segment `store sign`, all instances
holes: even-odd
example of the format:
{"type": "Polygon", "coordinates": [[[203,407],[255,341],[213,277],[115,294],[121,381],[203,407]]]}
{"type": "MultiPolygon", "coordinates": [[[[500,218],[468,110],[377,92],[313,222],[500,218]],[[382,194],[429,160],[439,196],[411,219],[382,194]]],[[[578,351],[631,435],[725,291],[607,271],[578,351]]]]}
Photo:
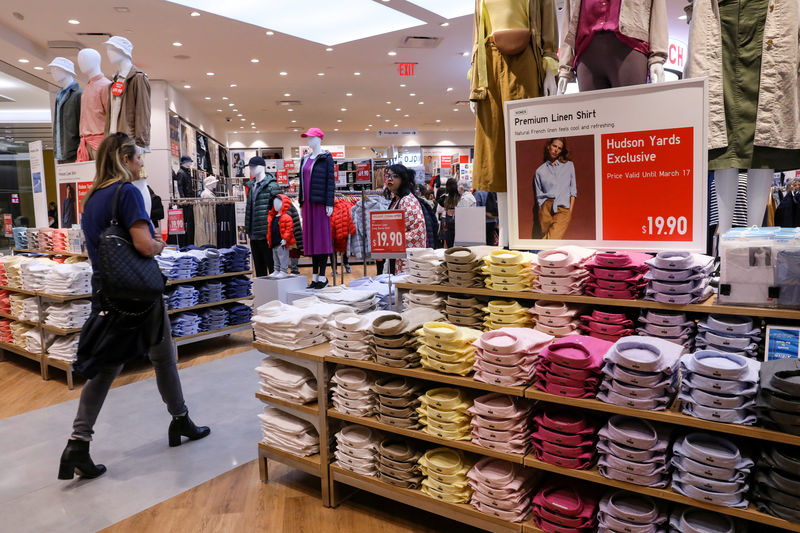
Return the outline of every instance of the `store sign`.
{"type": "Polygon", "coordinates": [[[707,134],[706,88],[704,79],[687,80],[548,98],[545,106],[539,98],[506,102],[506,119],[509,189],[509,234],[511,246],[520,249],[544,249],[573,244],[595,248],[645,251],[678,250],[704,252],[706,248],[707,134]],[[567,180],[574,205],[569,216],[554,217],[552,204],[546,181],[536,177],[555,173],[559,180],[567,180]],[[541,160],[546,148],[560,163],[554,168],[541,160]],[[557,159],[566,147],[569,161],[557,159]]]}
{"type": "Polygon", "coordinates": [[[185,234],[185,230],[183,212],[181,209],[168,209],[168,234],[171,235],[185,234]]]}
{"type": "Polygon", "coordinates": [[[28,144],[29,148],[29,157],[33,197],[34,217],[33,221],[36,227],[45,227],[49,226],[49,222],[47,202],[47,194],[45,188],[45,175],[43,153],[43,146],[41,141],[35,141],[28,144]]]}
{"type": "Polygon", "coordinates": [[[69,183],[81,181],[93,181],[95,172],[95,161],[86,161],[86,162],[63,164],[56,164],[56,183],[69,183]]]}
{"type": "Polygon", "coordinates": [[[390,211],[374,211],[370,212],[370,240],[372,256],[376,258],[402,258],[406,256],[405,235],[405,230],[404,211],[392,210],[390,211]]]}
{"type": "Polygon", "coordinates": [[[371,165],[370,162],[367,161],[363,162],[356,162],[356,183],[371,183],[370,169],[371,165]]]}
{"type": "Polygon", "coordinates": [[[800,357],[800,328],[791,326],[777,325],[768,325],[766,333],[766,348],[764,358],[765,362],[777,359],[794,358],[800,357]]]}
{"type": "Polygon", "coordinates": [[[285,159],[284,162],[284,169],[288,171],[293,170],[295,170],[295,161],[292,159],[285,159]]]}
{"type": "Polygon", "coordinates": [[[447,169],[453,168],[452,167],[452,162],[453,156],[451,155],[443,155],[441,156],[440,157],[440,168],[447,169]]]}
{"type": "Polygon", "coordinates": [[[687,49],[688,47],[686,43],[677,39],[670,38],[669,40],[667,60],[664,66],[667,69],[683,73],[688,58],[687,49]]]}
{"type": "Polygon", "coordinates": [[[7,214],[3,214],[4,226],[4,234],[6,238],[13,238],[13,219],[11,214],[7,214]]]}
{"type": "Polygon", "coordinates": [[[284,186],[288,185],[288,174],[287,170],[283,169],[278,169],[276,173],[277,183],[279,185],[284,186]]]}
{"type": "Polygon", "coordinates": [[[466,164],[470,163],[470,159],[469,155],[466,155],[463,154],[459,155],[459,164],[466,164]]]}
{"type": "Polygon", "coordinates": [[[76,187],[77,191],[77,203],[79,211],[82,215],[83,209],[83,199],[91,187],[93,182],[89,181],[87,182],[78,182],[76,187]]]}
{"type": "Polygon", "coordinates": [[[418,129],[377,129],[377,137],[390,137],[413,136],[418,136],[418,129]]]}
{"type": "Polygon", "coordinates": [[[11,193],[11,203],[14,204],[19,204],[20,202],[19,194],[17,193],[11,193]]]}
{"type": "Polygon", "coordinates": [[[416,63],[397,63],[397,71],[400,76],[415,76],[415,67],[416,63]]]}
{"type": "Polygon", "coordinates": [[[295,184],[291,184],[289,187],[289,192],[291,193],[295,193],[296,191],[296,186],[295,184]]]}

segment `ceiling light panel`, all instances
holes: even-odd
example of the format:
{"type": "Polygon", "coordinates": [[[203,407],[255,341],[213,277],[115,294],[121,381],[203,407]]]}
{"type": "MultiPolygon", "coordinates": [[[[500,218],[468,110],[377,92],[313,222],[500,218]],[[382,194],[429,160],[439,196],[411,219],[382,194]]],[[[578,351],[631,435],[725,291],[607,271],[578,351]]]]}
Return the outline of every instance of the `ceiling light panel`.
{"type": "Polygon", "coordinates": [[[416,5],[445,18],[450,19],[457,17],[473,14],[475,9],[475,2],[471,0],[407,0],[408,2],[416,5]]]}
{"type": "MultiPolygon", "coordinates": [[[[297,17],[297,2],[293,0],[240,0],[236,2],[220,2],[216,0],[167,0],[172,3],[204,11],[231,19],[266,28],[328,46],[332,46],[365,38],[410,28],[426,24],[425,22],[370,0],[305,0],[303,10],[307,13],[324,13],[324,16],[308,17],[297,17]],[[358,13],[358,24],[353,24],[353,13],[358,13]]],[[[424,3],[448,5],[452,3],[464,4],[450,0],[431,0],[427,2],[414,2],[420,4],[424,3]]]]}

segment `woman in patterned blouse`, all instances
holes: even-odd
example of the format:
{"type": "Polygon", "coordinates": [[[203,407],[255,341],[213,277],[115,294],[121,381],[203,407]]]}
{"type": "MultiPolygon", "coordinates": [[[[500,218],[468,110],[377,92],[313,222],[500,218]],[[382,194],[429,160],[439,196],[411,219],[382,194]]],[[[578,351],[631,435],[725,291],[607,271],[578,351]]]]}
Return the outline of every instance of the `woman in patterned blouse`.
{"type": "MultiPolygon", "coordinates": [[[[385,176],[386,185],[391,192],[391,197],[389,209],[402,209],[405,214],[405,232],[406,248],[424,248],[426,244],[426,230],[424,214],[420,205],[413,193],[414,185],[414,173],[401,164],[388,166],[385,176]]],[[[404,272],[404,261],[397,260],[395,273],[400,274],[404,272]]]]}

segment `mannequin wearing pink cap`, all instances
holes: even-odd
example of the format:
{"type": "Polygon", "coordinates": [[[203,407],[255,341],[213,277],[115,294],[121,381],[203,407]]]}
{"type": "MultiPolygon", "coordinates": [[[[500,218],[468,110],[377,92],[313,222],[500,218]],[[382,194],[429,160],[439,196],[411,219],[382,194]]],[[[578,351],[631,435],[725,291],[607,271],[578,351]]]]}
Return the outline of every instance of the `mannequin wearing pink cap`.
{"type": "Polygon", "coordinates": [[[321,145],[324,134],[319,128],[311,128],[300,136],[306,138],[311,152],[302,156],[300,167],[301,175],[299,193],[301,210],[304,250],[305,255],[312,257],[312,280],[307,288],[318,289],[325,287],[328,283],[325,273],[328,256],[333,253],[330,217],[333,211],[335,186],[334,163],[332,155],[326,150],[322,150],[321,145]]]}

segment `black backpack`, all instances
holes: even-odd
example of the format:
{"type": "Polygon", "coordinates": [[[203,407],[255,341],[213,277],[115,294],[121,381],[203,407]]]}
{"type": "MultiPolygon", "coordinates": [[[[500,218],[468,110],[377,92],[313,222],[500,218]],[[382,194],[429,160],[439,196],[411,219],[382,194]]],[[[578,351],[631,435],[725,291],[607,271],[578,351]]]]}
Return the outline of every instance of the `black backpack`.
{"type": "Polygon", "coordinates": [[[430,248],[440,248],[441,244],[438,237],[439,233],[439,226],[434,209],[425,201],[414,194],[420,205],[424,215],[426,231],[426,246],[430,248]]]}

